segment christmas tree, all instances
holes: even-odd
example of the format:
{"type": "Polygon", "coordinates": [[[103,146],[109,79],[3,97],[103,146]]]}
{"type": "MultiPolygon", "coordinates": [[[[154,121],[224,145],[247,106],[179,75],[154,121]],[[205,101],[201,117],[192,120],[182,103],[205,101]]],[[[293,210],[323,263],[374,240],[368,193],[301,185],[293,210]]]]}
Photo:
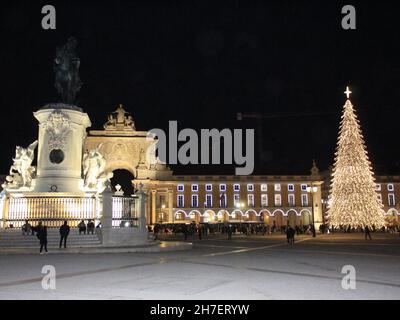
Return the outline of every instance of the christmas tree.
{"type": "Polygon", "coordinates": [[[366,226],[379,228],[385,225],[384,212],[376,190],[376,185],[359,123],[353,106],[349,98],[351,92],[347,86],[346,95],[348,97],[343,109],[335,158],[327,217],[330,225],[334,227],[356,227],[360,226],[364,228],[366,226]]]}

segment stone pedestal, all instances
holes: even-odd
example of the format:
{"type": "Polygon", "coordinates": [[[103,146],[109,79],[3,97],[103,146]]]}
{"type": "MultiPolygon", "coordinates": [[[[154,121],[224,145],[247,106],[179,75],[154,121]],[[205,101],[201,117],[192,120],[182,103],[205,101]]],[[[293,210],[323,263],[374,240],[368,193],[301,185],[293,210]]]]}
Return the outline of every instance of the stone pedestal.
{"type": "Polygon", "coordinates": [[[46,192],[83,193],[82,189],[81,170],[83,143],[86,136],[86,128],[91,125],[88,115],[79,108],[75,106],[63,104],[49,104],[33,114],[39,122],[37,169],[37,177],[34,186],[34,192],[46,192]]]}
{"type": "Polygon", "coordinates": [[[148,243],[145,216],[144,212],[145,196],[140,194],[136,204],[136,209],[138,213],[139,224],[138,227],[130,227],[112,228],[112,192],[108,182],[108,184],[102,194],[103,200],[103,210],[101,222],[102,226],[100,234],[103,246],[133,246],[146,244],[148,243]]]}

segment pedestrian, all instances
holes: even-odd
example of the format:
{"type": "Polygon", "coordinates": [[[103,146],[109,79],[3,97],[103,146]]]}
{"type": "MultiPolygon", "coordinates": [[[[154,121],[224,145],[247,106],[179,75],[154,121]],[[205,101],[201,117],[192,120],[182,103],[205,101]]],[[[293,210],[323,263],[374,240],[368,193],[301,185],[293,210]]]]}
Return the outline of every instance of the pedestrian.
{"type": "Polygon", "coordinates": [[[232,238],[232,227],[230,224],[228,227],[228,239],[231,240],[232,238]]]}
{"type": "Polygon", "coordinates": [[[37,236],[38,234],[41,230],[43,228],[42,221],[39,221],[38,225],[36,227],[32,228],[33,232],[37,232],[36,233],[37,236]]]}
{"type": "Polygon", "coordinates": [[[155,224],[153,228],[154,238],[156,240],[157,240],[158,234],[160,230],[160,226],[157,224],[155,224]]]}
{"type": "Polygon", "coordinates": [[[41,227],[39,232],[37,232],[37,236],[40,242],[40,254],[43,254],[42,251],[44,247],[46,253],[48,252],[47,247],[47,226],[43,226],[45,227],[41,227]]]}
{"type": "Polygon", "coordinates": [[[366,225],[364,232],[365,230],[365,239],[366,241],[368,237],[370,241],[371,240],[372,240],[370,233],[369,227],[367,226],[366,225]]]}
{"type": "Polygon", "coordinates": [[[64,224],[60,227],[59,231],[60,233],[60,237],[59,248],[61,248],[62,244],[63,241],[64,243],[64,248],[66,248],[66,246],[67,238],[70,232],[70,228],[67,223],[67,221],[64,221],[64,224]]]}
{"type": "Polygon", "coordinates": [[[293,244],[294,244],[295,234],[296,232],[294,228],[290,227],[290,243],[293,244]]]}
{"type": "Polygon", "coordinates": [[[294,242],[295,229],[290,226],[289,225],[286,229],[287,242],[290,244],[293,244],[294,242]]]}
{"type": "Polygon", "coordinates": [[[29,223],[28,220],[26,220],[24,225],[22,227],[22,234],[25,235],[30,235],[32,231],[32,227],[29,223]]]}
{"type": "Polygon", "coordinates": [[[311,225],[311,232],[313,237],[316,237],[316,233],[315,226],[313,225],[311,225]]]}
{"type": "Polygon", "coordinates": [[[84,221],[85,220],[81,220],[81,221],[78,225],[79,234],[81,234],[83,232],[85,235],[86,233],[86,225],[84,221]]]}
{"type": "Polygon", "coordinates": [[[188,234],[187,226],[185,225],[183,225],[183,228],[184,240],[187,240],[188,234]]]}
{"type": "Polygon", "coordinates": [[[88,233],[94,234],[95,225],[93,221],[89,219],[89,220],[87,224],[87,234],[90,234],[88,233]]]}
{"type": "Polygon", "coordinates": [[[289,230],[287,230],[286,233],[287,243],[290,243],[290,239],[289,230]]]}

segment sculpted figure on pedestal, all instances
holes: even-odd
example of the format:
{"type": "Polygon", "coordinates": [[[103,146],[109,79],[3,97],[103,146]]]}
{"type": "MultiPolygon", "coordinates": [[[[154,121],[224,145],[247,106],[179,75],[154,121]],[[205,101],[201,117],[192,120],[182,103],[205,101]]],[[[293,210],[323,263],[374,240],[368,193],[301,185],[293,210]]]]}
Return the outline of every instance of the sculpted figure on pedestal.
{"type": "Polygon", "coordinates": [[[71,37],[65,45],[57,48],[56,52],[56,56],[54,60],[55,84],[56,89],[60,96],[62,102],[69,104],[73,104],[75,100],[77,94],[81,87],[82,83],[80,79],[79,74],[80,60],[76,53],[77,41],[75,38],[71,37]]]}
{"type": "Polygon", "coordinates": [[[135,130],[135,124],[131,115],[127,112],[125,110],[121,104],[120,104],[116,110],[110,114],[108,116],[108,120],[104,125],[104,129],[107,130],[120,130],[125,131],[123,130],[130,131],[135,130]]]}
{"type": "Polygon", "coordinates": [[[91,189],[96,189],[98,193],[102,193],[106,186],[106,182],[113,176],[112,172],[105,172],[106,165],[106,161],[102,154],[99,151],[101,144],[94,149],[86,151],[83,157],[83,163],[84,187],[91,189]]]}
{"type": "Polygon", "coordinates": [[[34,151],[38,143],[37,139],[36,141],[29,145],[27,149],[19,146],[16,147],[16,154],[14,159],[13,157],[13,164],[10,168],[9,174],[6,178],[6,182],[2,186],[3,188],[14,189],[18,189],[22,187],[30,187],[31,185],[33,172],[34,172],[36,168],[31,165],[33,161],[34,157],[34,151]]]}

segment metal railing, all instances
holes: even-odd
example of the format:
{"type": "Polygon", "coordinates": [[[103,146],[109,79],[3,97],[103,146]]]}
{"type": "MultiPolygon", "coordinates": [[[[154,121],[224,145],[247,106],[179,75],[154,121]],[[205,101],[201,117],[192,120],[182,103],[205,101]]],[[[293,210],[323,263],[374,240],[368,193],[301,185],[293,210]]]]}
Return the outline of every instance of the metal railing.
{"type": "MultiPolygon", "coordinates": [[[[102,198],[68,197],[31,197],[11,198],[1,199],[4,209],[3,228],[21,228],[27,219],[33,227],[41,221],[45,225],[52,228],[59,227],[66,220],[71,227],[76,227],[82,219],[86,222],[90,220],[94,221],[96,226],[100,223],[102,214],[102,198]]],[[[112,196],[112,226],[117,228],[120,227],[134,227],[138,226],[135,202],[135,198],[131,197],[112,196]]]]}

